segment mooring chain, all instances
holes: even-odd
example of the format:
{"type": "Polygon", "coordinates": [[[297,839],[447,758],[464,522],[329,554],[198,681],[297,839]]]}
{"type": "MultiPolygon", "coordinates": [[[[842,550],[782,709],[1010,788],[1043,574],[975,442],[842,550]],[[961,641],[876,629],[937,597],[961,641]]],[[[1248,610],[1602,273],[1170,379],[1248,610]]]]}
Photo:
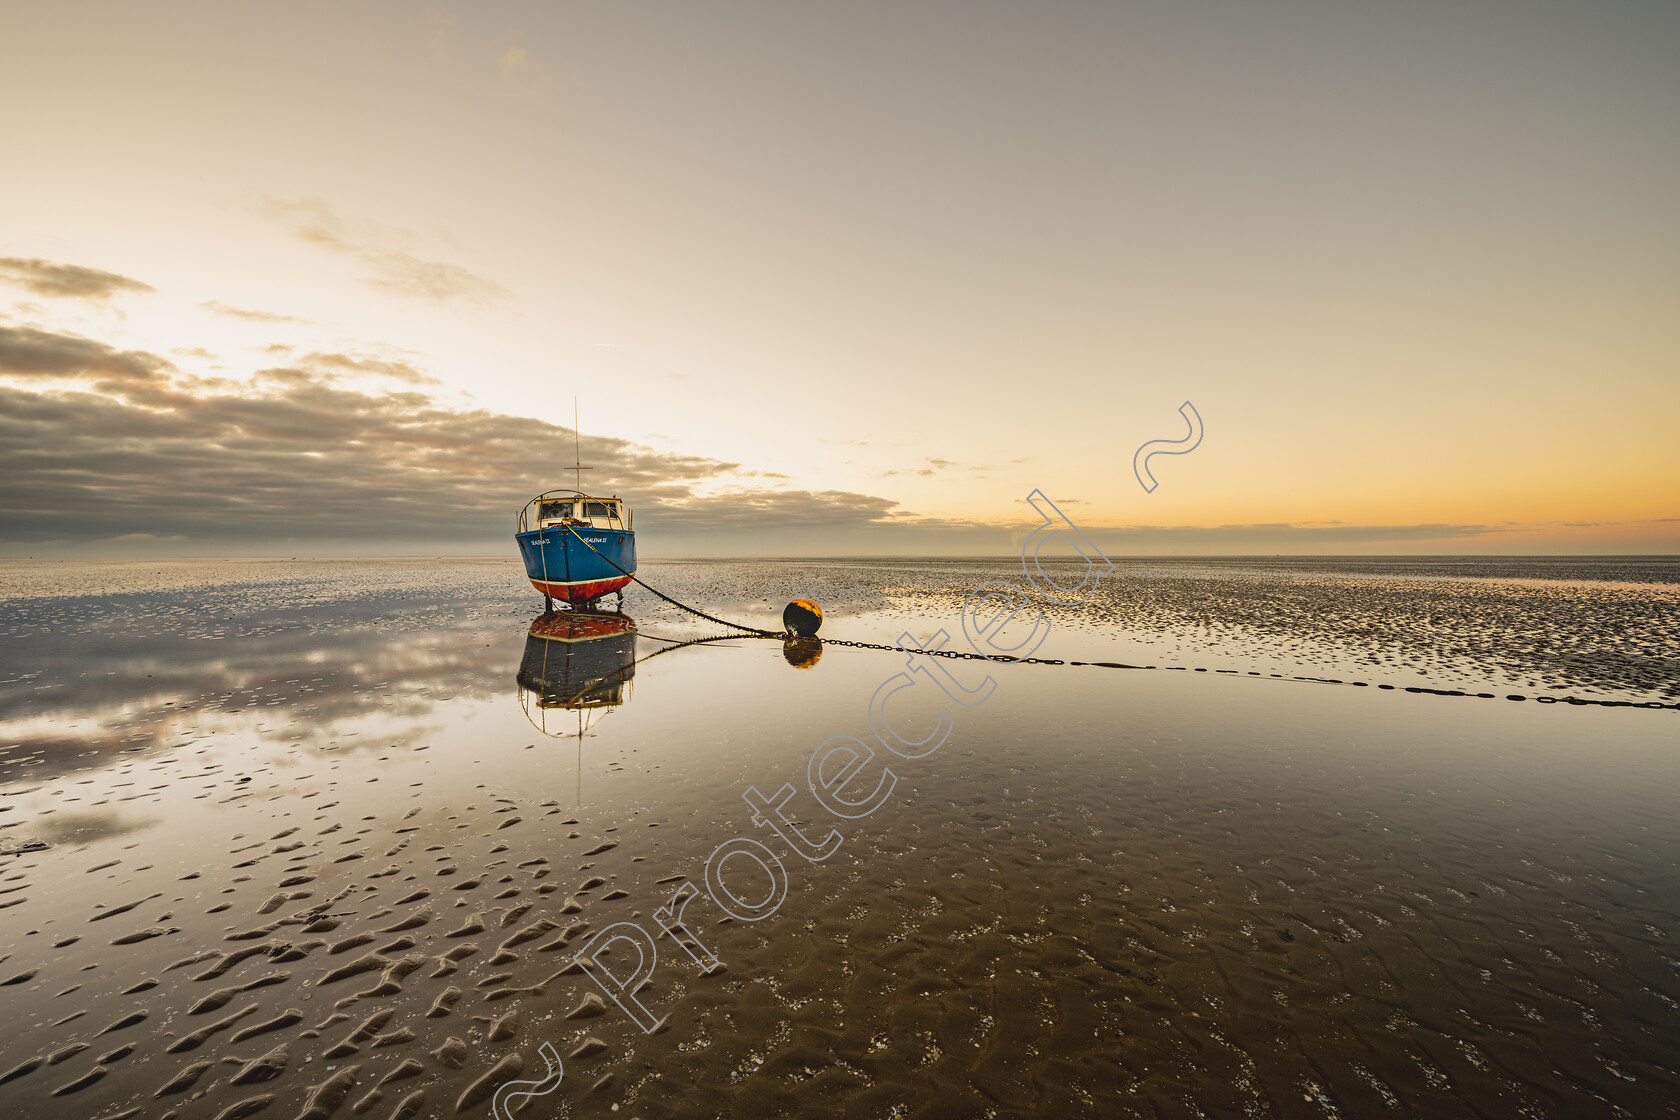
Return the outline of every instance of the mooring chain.
{"type": "MultiPolygon", "coordinates": [[[[1142,666],[1109,662],[1066,661],[1061,659],[1017,658],[1004,655],[993,656],[960,650],[930,649],[815,637],[808,638],[827,645],[880,650],[957,659],[994,661],[1000,663],[1092,667],[1154,671],[1189,671],[1185,666],[1142,666]]],[[[691,607],[655,589],[596,549],[569,525],[566,530],[618,571],[662,600],[699,617],[765,639],[789,639],[797,637],[791,630],[778,632],[727,621],[691,607]]],[[[1645,702],[1566,697],[1539,696],[1532,699],[1541,704],[1564,703],[1576,706],[1598,706],[1680,711],[1680,703],[1645,702]]],[[[1350,682],[1337,679],[1275,674],[1265,676],[1250,670],[1246,675],[1259,679],[1274,679],[1369,688],[1368,682],[1350,682]]],[[[1494,699],[1494,694],[1406,686],[1402,690],[1410,693],[1494,699]]],[[[1511,693],[1506,699],[1516,701],[1528,700],[1526,696],[1511,693]]],[[[1237,670],[1215,670],[1222,675],[1239,675],[1237,670]]],[[[1377,685],[1380,690],[1396,690],[1401,686],[1377,685]]]]}
{"type": "Polygon", "coordinates": [[[816,638],[825,645],[831,645],[882,650],[958,659],[987,660],[1005,663],[1063,665],[1068,663],[1060,659],[1016,658],[1005,655],[993,656],[957,650],[929,649],[834,639],[816,638]]]}
{"type": "MultiPolygon", "coordinates": [[[[988,660],[1006,663],[1060,665],[1153,671],[1191,671],[1185,666],[1143,666],[1109,662],[1089,662],[987,655],[957,650],[934,650],[864,642],[817,638],[822,644],[974,660],[988,660]]],[[[1564,703],[1576,706],[1620,707],[1659,710],[1680,710],[1680,703],[1646,702],[1569,697],[1537,696],[1532,699],[1541,704],[1564,703]]],[[[1236,670],[1214,670],[1221,675],[1244,675],[1260,679],[1273,679],[1358,687],[1370,687],[1367,682],[1351,682],[1338,679],[1276,674],[1265,676],[1253,671],[1243,674],[1236,670]]],[[[1413,686],[1377,685],[1378,689],[1405,691],[1409,693],[1489,699],[1497,698],[1491,693],[1470,693],[1460,690],[1447,690],[1413,686]]],[[[1511,693],[1506,699],[1516,701],[1528,700],[1526,696],[1511,693]]],[[[1193,671],[1204,672],[1208,670],[1198,668],[1193,671]]]]}

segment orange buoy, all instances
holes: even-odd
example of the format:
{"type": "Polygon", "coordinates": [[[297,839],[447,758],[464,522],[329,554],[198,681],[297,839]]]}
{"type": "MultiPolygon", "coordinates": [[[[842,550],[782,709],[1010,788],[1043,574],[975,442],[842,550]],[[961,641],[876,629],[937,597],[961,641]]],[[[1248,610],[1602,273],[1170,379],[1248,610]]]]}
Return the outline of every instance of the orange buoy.
{"type": "Polygon", "coordinates": [[[795,599],[784,608],[783,617],[784,625],[788,631],[801,637],[815,637],[824,619],[821,607],[816,602],[806,599],[795,599]]]}

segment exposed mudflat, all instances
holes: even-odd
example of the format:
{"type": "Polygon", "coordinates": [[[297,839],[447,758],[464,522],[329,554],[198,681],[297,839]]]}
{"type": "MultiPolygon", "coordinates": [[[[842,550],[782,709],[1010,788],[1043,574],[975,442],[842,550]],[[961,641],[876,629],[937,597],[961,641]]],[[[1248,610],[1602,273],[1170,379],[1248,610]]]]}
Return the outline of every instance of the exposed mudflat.
{"type": "MultiPolygon", "coordinates": [[[[527,1081],[516,1116],[1664,1116],[1680,1094],[1673,1044],[1680,1021],[1680,711],[1510,702],[1505,695],[1674,702],[1680,677],[1680,564],[1659,561],[1123,562],[1088,604],[1047,609],[1054,628],[1039,657],[1159,665],[1162,671],[940,661],[966,687],[994,678],[986,701],[960,708],[930,685],[891,702],[896,726],[928,728],[947,711],[951,738],[923,759],[890,759],[898,784],[872,816],[836,819],[806,792],[808,757],[832,735],[870,737],[870,699],[906,656],[833,645],[811,653],[748,637],[671,650],[601,686],[582,653],[527,656],[539,603],[510,561],[203,562],[0,566],[0,1035],[0,1114],[24,1118],[486,1117],[499,1086],[527,1081]],[[645,926],[686,882],[698,888],[685,927],[726,966],[708,975],[666,934],[643,1000],[665,1022],[644,1034],[573,963],[581,946],[616,921],[645,926]],[[705,892],[706,856],[737,835],[780,852],[787,900],[763,921],[732,920],[705,892]],[[827,859],[805,859],[755,823],[743,791],[796,787],[786,812],[810,838],[841,837],[827,859]]],[[[876,642],[948,631],[975,586],[1022,575],[1002,562],[649,562],[644,579],[721,615],[770,626],[796,595],[824,604],[824,636],[876,642]]],[[[716,630],[636,590],[637,657],[716,630]]],[[[769,894],[769,877],[730,865],[741,898],[769,894]]]]}

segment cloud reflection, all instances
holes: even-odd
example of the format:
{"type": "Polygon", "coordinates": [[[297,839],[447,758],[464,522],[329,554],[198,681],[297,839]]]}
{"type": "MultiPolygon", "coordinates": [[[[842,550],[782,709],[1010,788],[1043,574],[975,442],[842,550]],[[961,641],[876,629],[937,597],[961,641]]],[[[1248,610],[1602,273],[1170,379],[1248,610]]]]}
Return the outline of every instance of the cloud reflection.
{"type": "Polygon", "coordinates": [[[291,589],[258,586],[239,589],[213,588],[194,598],[125,596],[112,600],[54,599],[23,601],[0,616],[0,631],[8,645],[5,680],[0,680],[0,782],[47,781],[93,766],[113,765],[122,755],[246,735],[279,742],[347,750],[416,736],[440,700],[502,695],[520,635],[499,618],[483,613],[484,600],[421,600],[397,590],[331,603],[332,621],[291,589]],[[381,734],[364,738],[359,733],[372,720],[381,734]],[[253,595],[272,600],[266,607],[249,601],[253,595]]]}

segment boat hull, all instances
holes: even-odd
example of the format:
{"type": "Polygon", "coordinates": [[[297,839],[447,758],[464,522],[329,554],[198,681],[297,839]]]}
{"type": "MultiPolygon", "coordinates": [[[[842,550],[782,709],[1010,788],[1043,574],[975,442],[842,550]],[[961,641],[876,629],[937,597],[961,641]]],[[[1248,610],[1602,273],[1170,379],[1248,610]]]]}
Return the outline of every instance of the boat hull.
{"type": "Polygon", "coordinates": [[[515,538],[530,581],[538,591],[569,604],[587,603],[628,586],[636,570],[634,531],[578,527],[573,529],[555,527],[518,533],[515,538]]]}

